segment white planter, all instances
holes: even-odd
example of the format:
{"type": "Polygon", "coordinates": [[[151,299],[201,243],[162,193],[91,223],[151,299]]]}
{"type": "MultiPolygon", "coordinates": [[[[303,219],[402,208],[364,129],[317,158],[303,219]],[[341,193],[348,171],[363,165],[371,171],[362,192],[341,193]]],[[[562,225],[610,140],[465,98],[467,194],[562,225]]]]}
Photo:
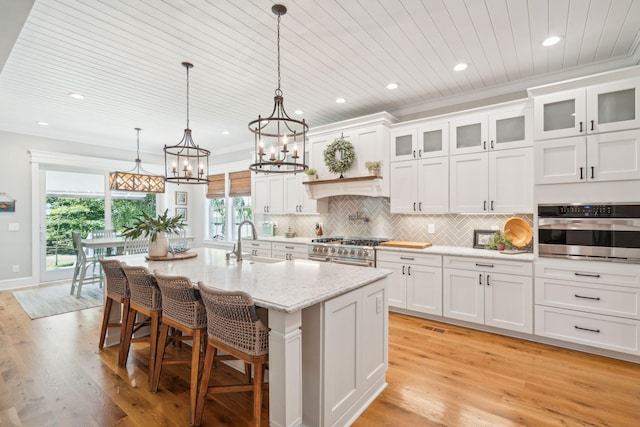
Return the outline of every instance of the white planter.
{"type": "Polygon", "coordinates": [[[149,241],[149,257],[166,257],[168,253],[169,244],[166,232],[159,232],[155,241],[149,241]]]}

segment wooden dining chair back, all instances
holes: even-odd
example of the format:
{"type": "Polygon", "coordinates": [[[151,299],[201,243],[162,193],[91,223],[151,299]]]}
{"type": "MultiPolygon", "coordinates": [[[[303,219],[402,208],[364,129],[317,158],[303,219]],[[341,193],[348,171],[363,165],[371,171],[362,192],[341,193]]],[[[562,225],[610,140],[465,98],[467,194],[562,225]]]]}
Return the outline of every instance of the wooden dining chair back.
{"type": "Polygon", "coordinates": [[[199,374],[201,370],[201,358],[202,348],[207,336],[207,322],[206,311],[198,290],[194,288],[188,277],[166,275],[153,271],[162,295],[162,320],[157,347],[157,351],[151,391],[156,393],[163,365],[182,363],[190,364],[190,424],[194,423],[199,374]],[[191,358],[165,358],[167,344],[171,341],[184,341],[187,340],[192,341],[191,358]],[[169,327],[181,332],[183,336],[169,335],[169,327]]]}
{"type": "Polygon", "coordinates": [[[145,341],[150,342],[148,369],[148,382],[150,390],[152,384],[159,330],[162,312],[162,304],[161,293],[155,278],[148,269],[142,266],[133,266],[121,265],[129,284],[130,292],[130,303],[123,345],[124,350],[122,367],[126,365],[132,342],[145,341]],[[150,329],[148,337],[134,338],[134,334],[141,328],[148,325],[150,329]],[[137,319],[141,315],[147,319],[137,319]]]}
{"type": "Polygon", "coordinates": [[[149,249],[149,238],[142,238],[132,239],[126,238],[124,246],[124,254],[129,255],[133,254],[148,253],[149,249]]]}
{"type": "Polygon", "coordinates": [[[210,288],[200,281],[198,285],[207,313],[207,343],[205,359],[196,408],[195,426],[201,425],[202,417],[206,398],[209,393],[224,393],[246,391],[253,391],[253,420],[251,425],[260,426],[264,369],[268,361],[268,348],[269,329],[258,316],[257,309],[250,294],[239,291],[223,291],[210,288]],[[210,386],[209,383],[213,362],[218,349],[243,361],[253,367],[254,375],[253,382],[248,374],[249,384],[223,385],[210,386]]]}
{"type": "Polygon", "coordinates": [[[81,234],[77,232],[72,232],[72,237],[73,247],[76,254],[76,258],[70,293],[72,296],[75,292],[77,298],[81,297],[81,292],[83,284],[98,283],[102,288],[103,277],[99,262],[97,257],[88,257],[83,248],[81,234]]]}
{"type": "Polygon", "coordinates": [[[130,294],[129,285],[120,261],[115,259],[99,258],[99,261],[104,271],[105,279],[106,298],[105,302],[102,326],[100,335],[99,348],[103,348],[108,328],[113,327],[120,327],[118,361],[118,365],[123,367],[124,359],[124,347],[123,345],[130,303],[130,294]],[[112,318],[112,310],[114,302],[122,304],[121,315],[116,314],[114,309],[114,317],[119,317],[116,319],[112,318]]]}

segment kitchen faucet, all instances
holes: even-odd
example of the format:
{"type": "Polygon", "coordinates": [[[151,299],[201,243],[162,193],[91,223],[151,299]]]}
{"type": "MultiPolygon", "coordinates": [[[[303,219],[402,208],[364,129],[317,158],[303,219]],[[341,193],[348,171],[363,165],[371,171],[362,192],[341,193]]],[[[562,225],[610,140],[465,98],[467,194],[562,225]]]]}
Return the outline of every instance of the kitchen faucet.
{"type": "Polygon", "coordinates": [[[250,224],[252,231],[252,238],[257,241],[257,234],[255,226],[252,222],[248,220],[244,220],[239,224],[238,229],[238,239],[237,244],[234,244],[234,250],[231,252],[236,255],[236,261],[242,261],[242,244],[241,229],[244,224],[250,224]]]}

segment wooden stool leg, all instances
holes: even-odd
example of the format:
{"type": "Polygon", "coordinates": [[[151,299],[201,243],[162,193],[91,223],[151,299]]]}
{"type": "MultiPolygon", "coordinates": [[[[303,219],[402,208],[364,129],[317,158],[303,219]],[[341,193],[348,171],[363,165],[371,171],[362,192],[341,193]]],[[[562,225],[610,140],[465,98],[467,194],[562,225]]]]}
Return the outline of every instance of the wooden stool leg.
{"type": "Polygon", "coordinates": [[[199,388],[198,397],[196,404],[196,411],[194,423],[195,427],[201,424],[208,388],[209,381],[217,350],[216,348],[211,345],[207,345],[205,352],[205,359],[199,388]]]}
{"type": "Polygon", "coordinates": [[[100,336],[99,347],[101,350],[104,346],[109,319],[110,314],[113,301],[111,298],[107,297],[104,308],[104,312],[103,319],[100,336]]]}
{"type": "MultiPolygon", "coordinates": [[[[120,336],[119,340],[120,344],[119,347],[118,366],[124,366],[126,362],[125,356],[124,345],[123,345],[126,334],[127,323],[128,321],[130,309],[130,301],[127,297],[122,303],[120,325],[120,336]]],[[[134,317],[133,321],[135,322],[136,312],[134,312],[134,317]]]]}
{"type": "Polygon", "coordinates": [[[149,380],[149,389],[151,390],[154,373],[156,366],[156,356],[158,347],[158,343],[160,323],[160,312],[154,310],[151,314],[150,339],[149,374],[148,372],[149,380]]]}
{"type": "Polygon", "coordinates": [[[200,369],[201,351],[203,332],[199,329],[194,330],[192,345],[192,354],[190,380],[190,421],[191,425],[194,425],[195,419],[198,384],[200,369]]]}
{"type": "Polygon", "coordinates": [[[156,393],[158,388],[159,379],[162,367],[162,363],[164,356],[166,344],[168,337],[169,326],[166,324],[162,324],[160,331],[155,360],[155,365],[153,375],[152,383],[150,391],[156,393]]]}
{"type": "Polygon", "coordinates": [[[128,358],[135,321],[137,312],[132,308],[130,306],[128,313],[125,331],[124,334],[121,338],[121,345],[123,356],[119,361],[118,366],[122,367],[126,366],[126,362],[128,358]]]}
{"type": "Polygon", "coordinates": [[[263,372],[263,364],[259,363],[254,369],[253,394],[254,399],[253,404],[253,424],[255,427],[259,427],[261,422],[261,416],[262,394],[263,372]]]}

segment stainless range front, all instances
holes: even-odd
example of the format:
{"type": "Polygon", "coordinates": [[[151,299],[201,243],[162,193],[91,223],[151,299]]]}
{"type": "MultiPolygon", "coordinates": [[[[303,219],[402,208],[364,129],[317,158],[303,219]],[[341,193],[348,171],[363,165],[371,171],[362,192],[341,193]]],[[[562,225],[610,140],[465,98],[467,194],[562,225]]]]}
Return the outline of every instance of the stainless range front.
{"type": "Polygon", "coordinates": [[[375,266],[375,252],[374,247],[389,239],[351,238],[334,237],[328,238],[314,239],[308,246],[308,259],[323,262],[331,262],[350,265],[373,267],[375,266]]]}
{"type": "Polygon", "coordinates": [[[567,205],[538,205],[538,247],[540,256],[559,256],[580,259],[587,259],[636,263],[640,262],[640,204],[571,204],[567,205]]]}

